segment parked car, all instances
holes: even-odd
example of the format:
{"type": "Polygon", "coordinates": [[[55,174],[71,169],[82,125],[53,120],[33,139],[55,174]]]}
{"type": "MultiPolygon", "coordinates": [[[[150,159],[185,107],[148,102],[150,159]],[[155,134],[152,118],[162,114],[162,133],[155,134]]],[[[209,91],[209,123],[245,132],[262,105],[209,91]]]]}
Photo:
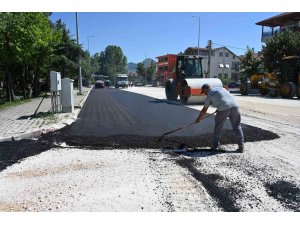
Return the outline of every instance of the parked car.
{"type": "Polygon", "coordinates": [[[104,81],[100,80],[97,80],[95,83],[95,88],[104,88],[104,81]]]}
{"type": "Polygon", "coordinates": [[[229,89],[230,88],[239,88],[240,87],[240,83],[238,82],[232,82],[227,85],[229,89]]]}
{"type": "Polygon", "coordinates": [[[135,86],[143,86],[143,82],[139,81],[137,81],[136,83],[135,81],[135,86]]]}

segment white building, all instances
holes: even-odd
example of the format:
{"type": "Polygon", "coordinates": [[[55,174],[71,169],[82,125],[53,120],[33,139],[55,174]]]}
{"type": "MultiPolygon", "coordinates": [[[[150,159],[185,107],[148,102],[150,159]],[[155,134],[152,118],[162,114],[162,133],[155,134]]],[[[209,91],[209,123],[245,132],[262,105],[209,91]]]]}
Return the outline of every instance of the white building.
{"type": "MultiPolygon", "coordinates": [[[[201,57],[203,57],[202,61],[203,73],[203,77],[218,78],[231,79],[235,81],[239,81],[240,77],[240,73],[241,59],[236,55],[228,49],[225,47],[219,47],[221,48],[217,48],[211,49],[210,72],[208,76],[208,63],[209,49],[207,48],[199,48],[199,53],[201,57]]],[[[198,55],[198,48],[194,48],[190,47],[189,48],[185,50],[185,54],[190,55],[198,55]]]]}

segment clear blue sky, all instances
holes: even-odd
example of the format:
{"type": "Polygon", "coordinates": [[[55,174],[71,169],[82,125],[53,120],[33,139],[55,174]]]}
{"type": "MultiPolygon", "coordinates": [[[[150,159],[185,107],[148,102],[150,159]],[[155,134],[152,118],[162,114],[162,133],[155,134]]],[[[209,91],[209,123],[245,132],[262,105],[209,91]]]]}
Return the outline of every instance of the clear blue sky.
{"type": "MultiPolygon", "coordinates": [[[[92,54],[103,51],[107,45],[116,45],[121,47],[129,62],[137,63],[142,61],[146,58],[152,58],[169,53],[176,54],[183,51],[188,47],[197,47],[198,39],[198,19],[192,16],[200,17],[200,47],[205,47],[210,38],[214,44],[214,48],[221,47],[220,44],[237,48],[228,48],[237,55],[243,54],[248,46],[255,49],[257,51],[261,50],[261,26],[256,25],[255,23],[281,13],[277,12],[257,12],[253,13],[249,12],[202,12],[198,13],[188,12],[167,12],[163,13],[155,12],[151,13],[129,12],[114,13],[106,12],[80,12],[78,15],[80,42],[83,45],[84,49],[88,49],[88,36],[96,36],[89,38],[89,49],[92,54]]],[[[64,22],[72,34],[74,39],[76,39],[76,21],[75,12],[53,12],[51,19],[53,21],[60,19],[64,22]]]]}

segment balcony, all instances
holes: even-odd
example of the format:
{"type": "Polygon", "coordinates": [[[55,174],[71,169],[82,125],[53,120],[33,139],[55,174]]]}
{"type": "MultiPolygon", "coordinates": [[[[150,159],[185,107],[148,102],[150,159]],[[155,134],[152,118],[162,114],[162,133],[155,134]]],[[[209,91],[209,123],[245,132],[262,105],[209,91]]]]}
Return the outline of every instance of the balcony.
{"type": "Polygon", "coordinates": [[[280,27],[272,28],[271,28],[268,30],[267,31],[263,30],[261,40],[263,42],[267,42],[265,41],[288,29],[294,32],[300,32],[300,22],[299,22],[295,24],[292,24],[280,27]]]}

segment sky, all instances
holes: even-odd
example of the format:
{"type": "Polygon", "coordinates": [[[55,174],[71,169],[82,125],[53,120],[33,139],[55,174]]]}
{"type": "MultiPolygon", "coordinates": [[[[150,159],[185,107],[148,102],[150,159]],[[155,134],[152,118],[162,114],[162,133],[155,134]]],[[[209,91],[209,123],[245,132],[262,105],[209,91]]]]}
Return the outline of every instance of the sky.
{"type": "MultiPolygon", "coordinates": [[[[122,48],[123,54],[127,57],[127,61],[137,63],[142,61],[147,58],[151,58],[155,60],[155,57],[167,54],[177,54],[184,51],[187,47],[197,47],[198,43],[199,21],[200,16],[200,47],[205,47],[210,38],[213,44],[213,48],[225,46],[237,55],[241,55],[245,53],[247,46],[254,48],[255,52],[260,51],[262,46],[261,37],[262,27],[255,24],[255,23],[273,16],[280,14],[282,12],[78,12],[79,42],[85,49],[90,51],[92,55],[105,50],[108,45],[116,45],[122,48]]],[[[52,12],[51,20],[54,21],[61,19],[66,25],[74,39],[76,39],[76,12],[52,12]]]]}

